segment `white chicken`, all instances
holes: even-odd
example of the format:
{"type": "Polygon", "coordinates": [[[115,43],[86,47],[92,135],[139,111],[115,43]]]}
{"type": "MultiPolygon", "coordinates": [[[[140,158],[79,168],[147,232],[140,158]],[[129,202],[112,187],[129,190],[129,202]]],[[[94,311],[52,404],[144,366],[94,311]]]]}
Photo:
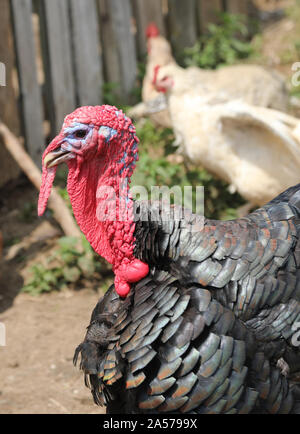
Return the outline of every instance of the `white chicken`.
{"type": "MultiPolygon", "coordinates": [[[[290,186],[300,182],[300,124],[298,119],[280,111],[251,104],[238,97],[239,88],[241,79],[239,75],[235,76],[233,71],[232,77],[236,80],[237,96],[233,91],[228,99],[228,89],[217,78],[214,85],[210,87],[206,84],[200,84],[190,91],[187,76],[179,81],[171,73],[171,68],[168,66],[156,69],[155,82],[157,90],[165,92],[168,107],[177,143],[180,143],[182,151],[196,164],[200,164],[210,171],[231,184],[231,190],[236,190],[253,205],[262,205],[290,186]]],[[[255,103],[256,94],[249,91],[247,98],[255,103]]],[[[270,106],[271,100],[266,101],[266,106],[270,106]]]]}
{"type": "Polygon", "coordinates": [[[163,66],[168,65],[172,65],[176,67],[176,62],[172,55],[171,47],[167,39],[160,35],[157,27],[154,23],[150,23],[146,29],[147,43],[147,58],[146,69],[142,87],[142,102],[136,105],[128,110],[128,116],[135,118],[140,118],[144,116],[150,116],[153,122],[164,127],[171,127],[171,122],[167,107],[166,106],[166,101],[163,94],[157,91],[153,83],[155,67],[158,65],[163,66]]]}
{"type": "MultiPolygon", "coordinates": [[[[148,55],[147,59],[146,72],[143,82],[142,97],[143,102],[134,107],[128,112],[129,116],[137,118],[144,116],[150,116],[154,123],[171,128],[172,124],[164,95],[159,93],[154,83],[159,66],[160,74],[164,73],[166,79],[176,81],[176,92],[186,93],[196,93],[200,96],[221,102],[228,102],[238,98],[249,104],[272,108],[287,112],[289,100],[288,93],[283,77],[277,73],[261,66],[248,64],[227,66],[217,70],[207,70],[196,67],[182,68],[176,63],[172,55],[170,44],[163,36],[159,35],[159,30],[153,22],[147,29],[148,55]]],[[[161,92],[164,90],[163,82],[161,92]]]]}

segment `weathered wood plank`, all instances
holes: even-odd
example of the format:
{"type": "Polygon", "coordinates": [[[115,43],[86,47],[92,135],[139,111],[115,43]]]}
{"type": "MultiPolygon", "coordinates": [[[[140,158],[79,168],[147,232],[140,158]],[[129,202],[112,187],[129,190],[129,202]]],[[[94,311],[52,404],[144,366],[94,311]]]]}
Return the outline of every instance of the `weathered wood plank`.
{"type": "MultiPolygon", "coordinates": [[[[140,56],[146,55],[147,50],[147,46],[146,29],[149,23],[154,22],[159,29],[161,34],[165,36],[166,32],[163,14],[162,9],[162,0],[132,0],[133,11],[136,20],[137,32],[137,38],[138,52],[140,56]]],[[[185,1],[182,3],[186,3],[185,1]]]]}
{"type": "Polygon", "coordinates": [[[103,83],[102,72],[102,61],[100,47],[100,41],[98,13],[95,0],[70,0],[70,14],[72,22],[72,42],[74,59],[76,82],[77,105],[98,105],[102,103],[102,87],[103,83]]]}
{"type": "Polygon", "coordinates": [[[43,112],[41,90],[37,78],[37,72],[32,17],[32,5],[31,0],[12,0],[11,4],[14,27],[15,42],[17,59],[20,93],[25,141],[25,145],[29,153],[36,164],[40,166],[42,153],[44,148],[43,119],[43,112]]]}
{"type": "Polygon", "coordinates": [[[135,84],[137,69],[136,52],[135,43],[131,21],[132,14],[131,5],[129,0],[109,0],[108,3],[110,15],[111,17],[112,27],[115,37],[119,63],[121,76],[121,85],[123,97],[127,100],[135,84]]]}
{"type": "Polygon", "coordinates": [[[206,0],[198,0],[198,17],[199,25],[201,33],[205,33],[207,30],[209,24],[212,23],[217,23],[218,21],[218,14],[219,12],[223,12],[223,1],[221,0],[212,0],[208,1],[206,0]]]}
{"type": "Polygon", "coordinates": [[[72,63],[69,10],[67,1],[59,0],[40,0],[38,4],[41,23],[43,55],[45,64],[46,84],[46,95],[51,127],[51,135],[55,135],[59,130],[65,115],[74,110],[76,105],[75,90],[75,75],[72,63]]]}
{"type": "Polygon", "coordinates": [[[196,4],[195,0],[181,1],[183,0],[170,0],[169,3],[169,22],[170,38],[173,48],[175,52],[181,52],[185,48],[191,46],[196,42],[197,36],[196,13],[196,4]]]}
{"type": "MultiPolygon", "coordinates": [[[[19,112],[17,103],[16,90],[13,84],[12,76],[15,63],[15,52],[13,44],[13,31],[11,21],[11,17],[10,4],[9,0],[2,0],[1,4],[0,25],[0,46],[1,60],[5,67],[5,86],[0,86],[0,119],[18,136],[20,124],[19,119],[19,112]]],[[[18,177],[20,173],[20,169],[8,152],[0,138],[0,188],[6,183],[18,177]]]]}
{"type": "MultiPolygon", "coordinates": [[[[117,83],[121,83],[121,75],[118,52],[117,49],[117,42],[112,25],[112,18],[110,14],[109,5],[109,0],[99,0],[100,18],[100,28],[103,51],[103,62],[105,81],[116,84],[117,83]]],[[[120,96],[121,94],[121,87],[117,88],[115,93],[120,96]]]]}
{"type": "Polygon", "coordinates": [[[249,11],[249,0],[226,0],[226,8],[227,12],[235,14],[243,14],[247,15],[249,11]]]}

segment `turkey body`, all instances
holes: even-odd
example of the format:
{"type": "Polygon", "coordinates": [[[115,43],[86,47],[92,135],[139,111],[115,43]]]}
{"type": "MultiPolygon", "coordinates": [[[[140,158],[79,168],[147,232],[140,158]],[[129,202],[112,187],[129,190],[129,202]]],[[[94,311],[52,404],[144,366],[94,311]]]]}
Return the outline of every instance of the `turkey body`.
{"type": "Polygon", "coordinates": [[[107,405],[107,413],[282,413],[299,412],[299,405],[293,388],[275,365],[283,357],[292,371],[299,369],[300,361],[298,347],[293,346],[294,325],[300,320],[300,276],[299,272],[300,254],[300,183],[283,193],[263,207],[244,218],[231,221],[208,220],[175,206],[164,213],[160,204],[135,203],[135,256],[149,264],[150,271],[148,276],[132,286],[130,293],[126,298],[119,297],[112,286],[100,300],[95,308],[84,340],[76,349],[74,362],[81,353],[81,366],[96,403],[107,405]]]}

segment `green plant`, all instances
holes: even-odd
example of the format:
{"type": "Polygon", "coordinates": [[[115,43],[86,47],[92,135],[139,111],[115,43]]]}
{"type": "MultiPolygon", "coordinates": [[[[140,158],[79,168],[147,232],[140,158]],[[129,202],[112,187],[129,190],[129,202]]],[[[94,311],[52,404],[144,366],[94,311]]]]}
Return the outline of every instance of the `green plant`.
{"type": "Polygon", "coordinates": [[[20,211],[20,215],[19,216],[20,220],[26,223],[29,223],[33,221],[36,216],[36,204],[33,202],[31,202],[25,201],[20,211]]]}
{"type": "Polygon", "coordinates": [[[53,286],[57,284],[57,278],[56,273],[51,270],[49,270],[44,266],[40,264],[36,264],[31,267],[31,271],[33,275],[32,280],[26,285],[22,289],[23,292],[31,293],[29,294],[33,295],[37,295],[43,292],[50,292],[53,286]]]}
{"type": "Polygon", "coordinates": [[[32,277],[30,281],[23,287],[22,291],[35,295],[42,293],[60,289],[70,284],[74,284],[85,278],[90,279],[96,278],[100,279],[102,273],[108,270],[99,256],[93,250],[87,240],[83,237],[81,241],[82,248],[78,249],[78,239],[73,237],[63,237],[58,240],[59,247],[54,254],[47,258],[45,265],[41,264],[36,264],[31,267],[32,277]]]}
{"type": "Polygon", "coordinates": [[[106,104],[116,106],[120,106],[120,83],[112,82],[104,82],[102,88],[103,103],[106,104]]]}
{"type": "Polygon", "coordinates": [[[5,247],[3,248],[10,247],[21,242],[21,238],[19,237],[10,237],[12,238],[4,239],[3,245],[5,247]]]}
{"type": "Polygon", "coordinates": [[[221,66],[232,64],[241,59],[246,59],[255,52],[252,45],[249,41],[249,33],[244,16],[226,13],[220,13],[220,24],[209,24],[207,34],[202,35],[193,47],[185,48],[183,56],[183,62],[185,66],[196,66],[209,69],[214,69],[221,66]]]}
{"type": "MultiPolygon", "coordinates": [[[[237,193],[231,194],[228,189],[228,184],[221,180],[217,179],[203,168],[194,165],[190,162],[186,163],[176,163],[176,158],[170,158],[176,149],[173,147],[174,137],[172,130],[154,126],[154,125],[149,119],[137,125],[137,134],[140,139],[139,154],[139,162],[132,178],[131,188],[139,184],[145,187],[149,195],[153,186],[160,186],[165,185],[169,187],[178,186],[182,189],[186,186],[192,186],[192,193],[191,201],[195,206],[196,187],[204,186],[204,213],[206,217],[217,219],[231,219],[237,217],[236,209],[245,203],[244,199],[237,193]]],[[[194,206],[193,211],[197,211],[194,206]]]]}

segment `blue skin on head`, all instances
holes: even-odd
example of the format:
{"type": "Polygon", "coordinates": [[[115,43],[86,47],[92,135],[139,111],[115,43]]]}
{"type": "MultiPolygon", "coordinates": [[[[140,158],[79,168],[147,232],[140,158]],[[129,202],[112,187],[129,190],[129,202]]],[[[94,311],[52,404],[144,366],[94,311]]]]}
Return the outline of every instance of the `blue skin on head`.
{"type": "Polygon", "coordinates": [[[72,149],[79,149],[84,146],[91,137],[94,126],[95,125],[88,125],[77,122],[76,121],[73,125],[64,129],[64,132],[67,137],[66,136],[66,141],[63,145],[62,148],[69,151],[72,151],[72,149]],[[86,135],[83,137],[78,137],[77,135],[79,131],[85,131],[86,135]]]}
{"type": "MultiPolygon", "coordinates": [[[[73,125],[64,129],[64,132],[67,137],[63,149],[72,151],[72,148],[79,149],[84,146],[91,137],[94,125],[89,125],[78,122],[74,122],[73,125]],[[78,137],[78,131],[82,132],[86,131],[86,135],[82,137],[78,137]]],[[[100,126],[98,134],[105,137],[105,142],[107,143],[117,134],[116,130],[107,126],[100,126]]]]}
{"type": "Polygon", "coordinates": [[[117,136],[117,131],[114,129],[110,127],[106,126],[101,126],[99,129],[99,135],[103,135],[105,137],[105,141],[106,143],[112,139],[116,134],[117,136]]]}
{"type": "MultiPolygon", "coordinates": [[[[64,129],[64,132],[67,137],[62,145],[62,149],[69,151],[82,148],[92,136],[94,125],[89,125],[78,122],[75,122],[70,126],[64,129]],[[80,131],[82,135],[85,130],[86,133],[84,137],[78,137],[78,132],[80,131]]],[[[103,136],[105,139],[105,143],[107,143],[114,137],[118,134],[117,130],[107,126],[101,126],[99,129],[98,134],[103,136]]],[[[136,152],[134,155],[134,160],[128,165],[126,165],[127,152],[125,150],[122,158],[118,162],[123,164],[120,170],[119,174],[122,175],[123,171],[128,168],[133,168],[138,157],[136,152]]],[[[132,148],[133,152],[137,147],[137,141],[134,141],[132,148]]],[[[119,116],[120,112],[116,110],[116,115],[119,116]]],[[[134,135],[134,129],[132,128],[131,134],[134,135]]],[[[127,182],[130,181],[126,177],[127,182]]],[[[129,199],[128,197],[126,203],[129,199]]]]}

